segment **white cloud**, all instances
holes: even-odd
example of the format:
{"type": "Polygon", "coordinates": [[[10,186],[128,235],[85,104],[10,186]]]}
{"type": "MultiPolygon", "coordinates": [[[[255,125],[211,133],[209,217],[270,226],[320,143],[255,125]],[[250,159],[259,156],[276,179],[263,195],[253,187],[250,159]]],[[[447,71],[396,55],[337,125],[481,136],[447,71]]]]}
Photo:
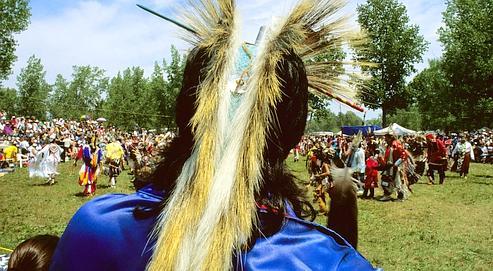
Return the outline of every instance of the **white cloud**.
{"type": "Polygon", "coordinates": [[[95,1],[82,1],[67,7],[56,16],[38,18],[34,15],[29,28],[18,36],[19,46],[16,52],[19,58],[15,65],[14,73],[6,85],[15,86],[15,78],[26,64],[27,59],[33,54],[40,58],[45,67],[48,82],[53,82],[56,74],[60,73],[66,77],[70,76],[73,65],[91,65],[103,68],[107,71],[107,75],[112,76],[119,71],[131,66],[142,66],[148,73],[152,72],[153,63],[169,56],[169,48],[173,44],[182,49],[188,48],[185,44],[175,36],[175,28],[168,23],[139,9],[131,1],[122,0],[107,4],[95,1]]]}

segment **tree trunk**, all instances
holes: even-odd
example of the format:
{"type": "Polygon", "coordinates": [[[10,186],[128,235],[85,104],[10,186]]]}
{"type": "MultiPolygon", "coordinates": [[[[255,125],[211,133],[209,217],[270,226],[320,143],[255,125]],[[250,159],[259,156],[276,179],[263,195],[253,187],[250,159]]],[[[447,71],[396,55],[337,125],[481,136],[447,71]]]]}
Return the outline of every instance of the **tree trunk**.
{"type": "Polygon", "coordinates": [[[387,127],[387,114],[388,114],[387,110],[385,106],[382,106],[382,128],[387,127]]]}

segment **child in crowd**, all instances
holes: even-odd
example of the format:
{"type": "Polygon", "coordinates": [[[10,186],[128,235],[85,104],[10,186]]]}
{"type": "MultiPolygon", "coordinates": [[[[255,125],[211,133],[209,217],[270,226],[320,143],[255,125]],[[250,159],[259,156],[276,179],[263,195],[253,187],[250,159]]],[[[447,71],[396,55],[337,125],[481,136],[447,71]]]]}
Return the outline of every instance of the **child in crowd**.
{"type": "Polygon", "coordinates": [[[12,271],[47,271],[50,265],[53,253],[58,243],[59,237],[51,235],[38,235],[24,241],[15,248],[10,257],[7,270],[12,271]]]}
{"type": "Polygon", "coordinates": [[[366,159],[366,163],[365,174],[366,176],[364,184],[364,189],[362,197],[364,198],[368,198],[373,199],[374,197],[374,188],[379,186],[378,185],[378,172],[377,168],[379,164],[378,160],[377,159],[379,152],[380,151],[376,150],[366,159]]]}

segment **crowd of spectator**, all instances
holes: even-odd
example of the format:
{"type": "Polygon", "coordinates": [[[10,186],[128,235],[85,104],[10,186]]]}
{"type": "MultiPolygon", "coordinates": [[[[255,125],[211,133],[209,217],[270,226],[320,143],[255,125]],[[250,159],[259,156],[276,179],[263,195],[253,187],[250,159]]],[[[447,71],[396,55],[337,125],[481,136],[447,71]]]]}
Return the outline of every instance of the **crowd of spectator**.
{"type": "Polygon", "coordinates": [[[29,160],[47,144],[54,143],[58,145],[63,149],[61,163],[72,159],[75,164],[80,158],[82,145],[88,144],[99,148],[104,151],[106,145],[112,142],[120,142],[125,152],[125,160],[130,163],[131,168],[141,168],[149,170],[149,164],[153,162],[153,158],[174,136],[173,131],[163,131],[159,132],[154,130],[136,129],[132,132],[124,131],[109,125],[102,119],[94,120],[84,117],[79,121],[59,119],[54,119],[47,121],[41,121],[33,117],[26,117],[8,116],[4,113],[0,113],[0,168],[10,168],[14,166],[26,166],[29,160]]]}
{"type": "MultiPolygon", "coordinates": [[[[33,157],[47,144],[54,143],[63,149],[61,163],[71,159],[75,165],[80,158],[81,147],[87,143],[104,151],[106,145],[112,142],[119,142],[125,153],[125,160],[131,170],[139,170],[139,175],[144,176],[152,171],[153,166],[158,159],[158,154],[174,136],[174,132],[168,131],[157,132],[153,130],[137,129],[131,132],[121,130],[106,123],[104,119],[92,120],[86,117],[78,121],[59,119],[53,119],[49,121],[41,121],[33,117],[24,117],[8,116],[0,111],[0,168],[11,168],[15,165],[20,166],[26,166],[33,157]]],[[[365,171],[366,164],[371,163],[370,158],[376,161],[385,154],[386,143],[384,138],[371,135],[363,137],[359,146],[353,146],[353,136],[326,134],[305,135],[294,150],[294,160],[299,161],[299,155],[307,156],[306,165],[311,177],[328,175],[328,172],[319,172],[327,167],[323,162],[341,167],[345,165],[351,166],[355,172],[354,176],[359,189],[363,193],[365,180],[370,173],[365,171]]],[[[466,131],[446,134],[436,133],[436,139],[443,143],[446,149],[446,156],[451,162],[447,164],[449,169],[457,158],[454,149],[461,139],[465,140],[470,143],[472,150],[470,161],[486,163],[493,163],[493,131],[488,129],[470,132],[466,131]]],[[[414,158],[416,173],[431,175],[425,170],[426,152],[427,146],[424,134],[402,136],[399,139],[402,145],[414,158]]],[[[321,190],[319,185],[316,191],[321,190]]]]}

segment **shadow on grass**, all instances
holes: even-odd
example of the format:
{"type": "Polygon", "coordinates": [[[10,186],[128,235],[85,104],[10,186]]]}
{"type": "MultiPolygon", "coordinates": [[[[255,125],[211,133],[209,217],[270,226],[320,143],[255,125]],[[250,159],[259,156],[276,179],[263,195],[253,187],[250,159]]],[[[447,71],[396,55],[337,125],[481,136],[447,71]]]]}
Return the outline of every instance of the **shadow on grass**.
{"type": "Polygon", "coordinates": [[[450,175],[445,178],[454,179],[461,179],[463,178],[458,175],[450,175]]]}
{"type": "Polygon", "coordinates": [[[384,201],[380,200],[383,198],[383,195],[379,196],[375,196],[374,198],[367,198],[364,200],[373,201],[380,202],[380,203],[397,202],[402,202],[405,200],[401,200],[396,198],[391,198],[387,200],[382,200],[384,201]]]}
{"type": "Polygon", "coordinates": [[[414,183],[413,186],[416,185],[428,185],[428,183],[426,182],[417,182],[419,183],[414,183]]]}
{"type": "Polygon", "coordinates": [[[47,186],[52,186],[57,184],[56,180],[54,184],[47,183],[49,182],[41,183],[37,183],[30,185],[33,186],[45,186],[49,187],[47,186]]]}
{"type": "Polygon", "coordinates": [[[97,189],[106,189],[111,187],[111,185],[109,184],[98,184],[96,185],[97,189]]]}
{"type": "Polygon", "coordinates": [[[486,178],[490,179],[493,178],[493,175],[479,175],[473,174],[472,176],[480,178],[486,178]]]}
{"type": "Polygon", "coordinates": [[[473,180],[469,181],[471,183],[483,185],[493,185],[493,182],[489,181],[488,181],[473,180]]]}
{"type": "Polygon", "coordinates": [[[89,197],[85,194],[83,193],[85,192],[80,192],[73,194],[78,197],[89,197]]]}

